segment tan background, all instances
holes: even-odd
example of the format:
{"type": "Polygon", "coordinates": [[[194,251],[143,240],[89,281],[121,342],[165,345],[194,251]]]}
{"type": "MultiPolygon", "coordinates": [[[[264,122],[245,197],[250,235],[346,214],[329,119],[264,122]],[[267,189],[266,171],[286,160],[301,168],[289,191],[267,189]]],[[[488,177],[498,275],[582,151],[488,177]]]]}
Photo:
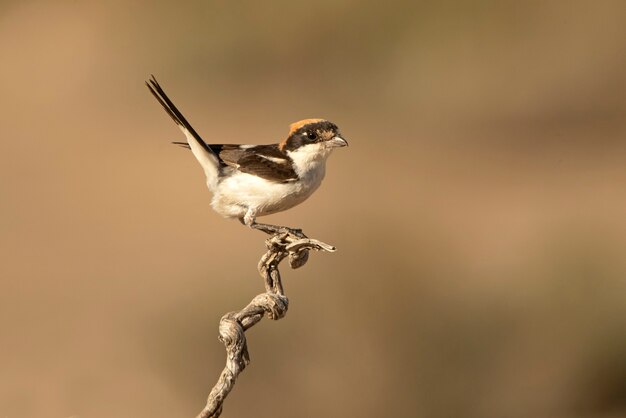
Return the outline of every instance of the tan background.
{"type": "Polygon", "coordinates": [[[622,1],[371,1],[272,2],[207,0],[191,2],[14,1],[0,3],[0,287],[0,417],[183,417],[197,414],[224,363],[224,348],[216,339],[220,315],[245,304],[263,288],[254,268],[263,250],[263,235],[212,213],[202,175],[191,154],[168,143],[182,136],[142,84],[152,72],[208,142],[270,143],[283,139],[289,123],[307,117],[325,117],[337,123],[351,144],[331,157],[324,186],[301,207],[265,220],[303,227],[308,234],[339,246],[337,254],[314,254],[304,270],[283,272],[291,307],[281,322],[264,321],[249,332],[252,361],[226,403],[226,417],[626,417],[626,4],[622,1]]]}

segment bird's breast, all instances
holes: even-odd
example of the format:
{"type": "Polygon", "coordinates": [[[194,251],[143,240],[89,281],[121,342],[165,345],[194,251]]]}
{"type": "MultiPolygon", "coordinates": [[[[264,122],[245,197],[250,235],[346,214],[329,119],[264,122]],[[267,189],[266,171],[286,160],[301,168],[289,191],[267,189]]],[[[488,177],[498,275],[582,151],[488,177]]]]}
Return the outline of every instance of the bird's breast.
{"type": "Polygon", "coordinates": [[[212,201],[213,208],[224,216],[231,217],[240,217],[249,208],[254,208],[259,216],[275,213],[289,209],[303,202],[319,187],[324,177],[325,171],[322,166],[321,170],[309,170],[300,174],[298,180],[285,182],[276,182],[264,179],[250,174],[238,172],[220,182],[212,201]]]}

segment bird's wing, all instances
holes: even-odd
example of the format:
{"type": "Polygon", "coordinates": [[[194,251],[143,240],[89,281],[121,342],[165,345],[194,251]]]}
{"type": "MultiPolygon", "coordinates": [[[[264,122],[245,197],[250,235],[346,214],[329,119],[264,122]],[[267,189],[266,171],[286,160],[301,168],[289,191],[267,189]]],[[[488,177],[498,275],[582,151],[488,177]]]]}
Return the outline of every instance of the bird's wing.
{"type": "Polygon", "coordinates": [[[208,179],[212,181],[216,181],[219,173],[219,159],[217,155],[203,140],[169,98],[153,76],[146,84],[153,95],[179,127],[187,138],[187,144],[203,168],[208,179]]]}
{"type": "Polygon", "coordinates": [[[210,147],[217,152],[221,162],[242,172],[250,174],[272,181],[280,183],[294,181],[299,179],[293,167],[291,159],[280,150],[277,144],[267,145],[257,145],[211,144],[210,147]]]}

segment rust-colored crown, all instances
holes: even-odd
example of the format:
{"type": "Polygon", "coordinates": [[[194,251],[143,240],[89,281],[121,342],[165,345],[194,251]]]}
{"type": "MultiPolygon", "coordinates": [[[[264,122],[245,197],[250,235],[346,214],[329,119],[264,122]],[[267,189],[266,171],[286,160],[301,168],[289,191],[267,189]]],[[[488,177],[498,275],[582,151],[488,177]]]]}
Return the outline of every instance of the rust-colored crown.
{"type": "Polygon", "coordinates": [[[324,119],[304,119],[291,124],[290,127],[289,135],[296,131],[302,127],[308,124],[310,124],[324,121],[324,119]]]}

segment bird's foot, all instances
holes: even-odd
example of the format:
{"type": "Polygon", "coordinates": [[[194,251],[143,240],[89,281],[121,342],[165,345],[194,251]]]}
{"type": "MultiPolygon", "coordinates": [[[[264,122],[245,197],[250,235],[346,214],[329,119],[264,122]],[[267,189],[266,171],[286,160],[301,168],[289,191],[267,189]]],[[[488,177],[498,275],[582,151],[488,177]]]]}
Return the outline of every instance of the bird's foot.
{"type": "Polygon", "coordinates": [[[250,225],[251,228],[259,230],[269,235],[286,234],[292,235],[298,238],[302,239],[307,238],[301,229],[282,226],[276,225],[257,223],[256,222],[250,225]]]}
{"type": "Polygon", "coordinates": [[[296,236],[297,237],[303,239],[308,237],[302,232],[302,229],[296,228],[284,227],[280,227],[280,233],[285,233],[296,236]]]}

